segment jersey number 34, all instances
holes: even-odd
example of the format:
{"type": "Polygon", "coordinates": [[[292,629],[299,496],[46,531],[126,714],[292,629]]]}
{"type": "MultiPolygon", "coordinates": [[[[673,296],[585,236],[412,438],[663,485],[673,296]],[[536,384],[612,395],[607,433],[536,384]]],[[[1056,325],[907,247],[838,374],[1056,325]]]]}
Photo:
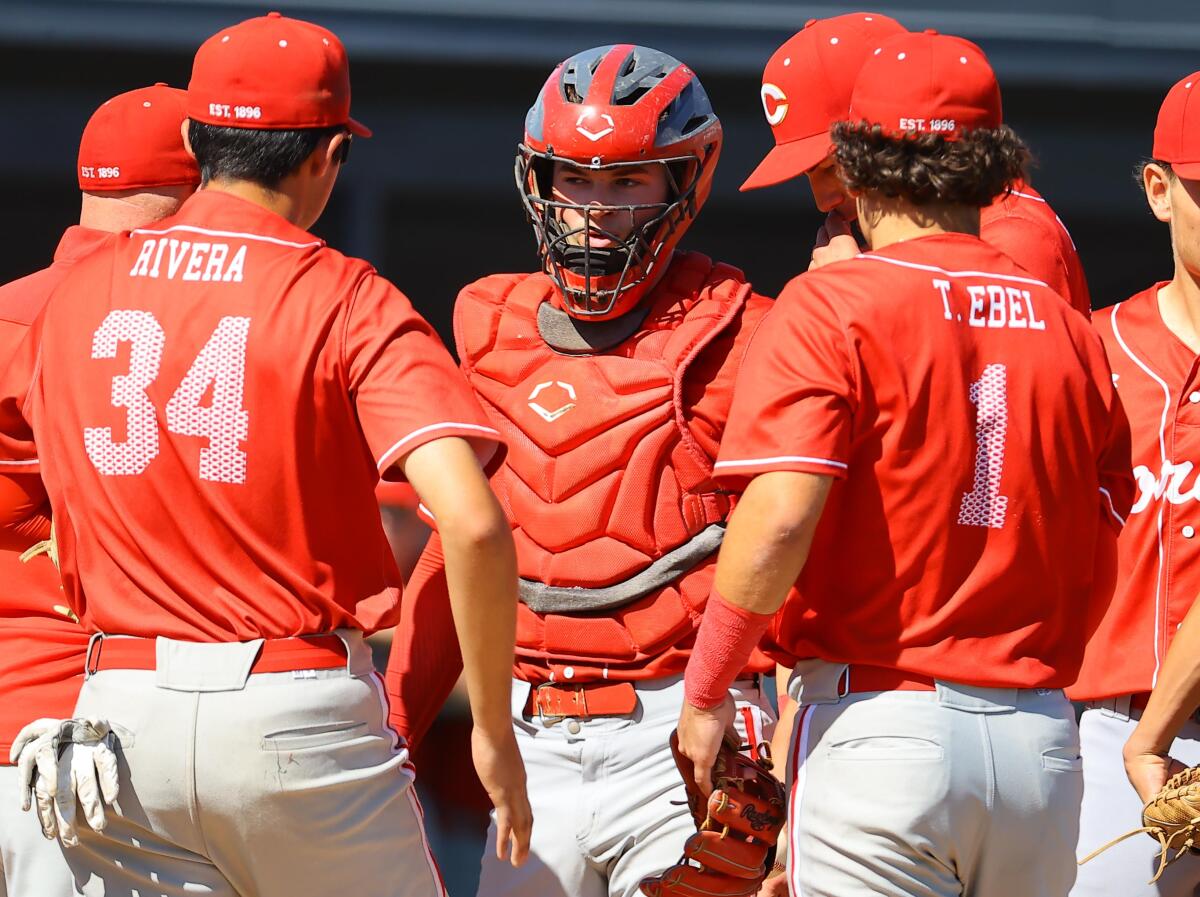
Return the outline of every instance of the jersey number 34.
{"type": "MultiPolygon", "coordinates": [[[[244,406],[246,343],[251,318],[238,316],[223,316],[164,409],[166,429],[174,435],[207,438],[209,443],[199,453],[199,479],[240,485],[246,482],[247,455],[239,446],[249,435],[249,415],[244,406]],[[211,385],[211,402],[208,407],[199,404],[211,385]]],[[[164,330],[152,313],[142,310],[111,310],[92,337],[92,359],[114,359],[120,342],[130,342],[129,373],[112,377],[111,400],[114,407],[126,409],[126,439],[114,442],[112,427],[85,427],[84,432],[86,451],[96,470],[105,475],[133,475],[142,473],[160,451],[157,412],[145,390],[158,376],[165,343],[164,330]]]]}

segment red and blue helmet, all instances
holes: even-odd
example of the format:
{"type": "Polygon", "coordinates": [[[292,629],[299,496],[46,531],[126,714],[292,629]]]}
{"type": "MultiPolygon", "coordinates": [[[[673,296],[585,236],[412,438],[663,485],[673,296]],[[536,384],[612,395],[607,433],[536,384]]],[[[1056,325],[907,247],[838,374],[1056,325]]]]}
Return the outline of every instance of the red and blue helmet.
{"type": "Polygon", "coordinates": [[[620,316],[635,306],[655,282],[709,194],[722,143],[722,127],[696,74],[680,61],[655,49],[626,44],[593,48],[574,55],[555,68],[526,116],[524,141],[517,147],[516,180],[535,234],[544,269],[558,284],[566,311],[576,317],[601,320],[620,316]],[[555,163],[596,170],[655,163],[665,165],[670,192],[666,202],[640,206],[610,206],[601,208],[632,213],[652,209],[655,214],[625,237],[611,236],[609,247],[591,247],[587,238],[588,230],[601,230],[588,217],[598,206],[577,206],[553,199],[550,187],[555,163]],[[570,231],[562,222],[561,209],[573,208],[584,214],[585,226],[570,231]],[[582,245],[572,244],[568,238],[583,231],[582,245]]]}

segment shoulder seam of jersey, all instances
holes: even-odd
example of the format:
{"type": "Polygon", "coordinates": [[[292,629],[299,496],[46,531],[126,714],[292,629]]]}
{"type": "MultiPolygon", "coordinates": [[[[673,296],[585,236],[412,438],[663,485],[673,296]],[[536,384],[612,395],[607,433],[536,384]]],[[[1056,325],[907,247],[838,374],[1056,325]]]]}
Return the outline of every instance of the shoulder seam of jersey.
{"type": "Polygon", "coordinates": [[[1034,285],[1049,288],[1045,282],[1036,279],[983,271],[949,271],[940,267],[896,259],[872,254],[861,253],[854,258],[856,259],[880,261],[899,266],[939,273],[949,277],[989,277],[1034,285]]]}

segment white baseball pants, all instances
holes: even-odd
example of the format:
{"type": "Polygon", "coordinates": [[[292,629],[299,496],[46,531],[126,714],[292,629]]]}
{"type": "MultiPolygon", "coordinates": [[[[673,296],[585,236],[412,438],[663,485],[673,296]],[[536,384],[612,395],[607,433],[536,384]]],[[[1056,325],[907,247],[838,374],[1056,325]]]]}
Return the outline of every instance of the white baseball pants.
{"type": "Polygon", "coordinates": [[[102,835],[81,826],[81,844],[70,852],[82,871],[81,892],[86,897],[181,897],[200,894],[224,897],[340,897],[444,897],[444,891],[427,845],[405,750],[388,727],[384,692],[361,634],[339,631],[350,649],[347,668],[248,675],[254,645],[201,645],[160,640],[158,671],[106,670],[90,676],[82,687],[77,714],[108,719],[119,737],[120,795],[102,835]]]}
{"type": "Polygon", "coordinates": [[[1064,897],[1075,879],[1075,849],[1082,784],[1078,734],[1072,706],[1060,690],[989,689],[938,683],[936,691],[890,691],[837,696],[842,666],[806,661],[825,682],[825,689],[806,689],[792,742],[789,814],[789,872],[792,897],[1064,897]]]}
{"type": "Polygon", "coordinates": [[[16,767],[9,765],[0,765],[0,897],[72,897],[75,893],[72,870],[68,864],[70,855],[57,840],[48,840],[42,836],[35,811],[21,812],[18,803],[19,778],[16,767]]]}
{"type": "MultiPolygon", "coordinates": [[[[513,680],[513,724],[527,771],[529,795],[535,819],[529,860],[517,870],[495,857],[496,828],[493,820],[483,858],[478,897],[636,897],[641,878],[658,873],[678,862],[685,840],[695,831],[683,784],[668,745],[684,701],[681,675],[635,683],[640,704],[632,715],[551,721],[523,715],[530,684],[513,680]]],[[[754,742],[769,741],[775,718],[768,701],[756,683],[747,680],[730,689],[737,703],[736,723],[745,743],[749,743],[746,723],[753,727],[754,742]]]]}

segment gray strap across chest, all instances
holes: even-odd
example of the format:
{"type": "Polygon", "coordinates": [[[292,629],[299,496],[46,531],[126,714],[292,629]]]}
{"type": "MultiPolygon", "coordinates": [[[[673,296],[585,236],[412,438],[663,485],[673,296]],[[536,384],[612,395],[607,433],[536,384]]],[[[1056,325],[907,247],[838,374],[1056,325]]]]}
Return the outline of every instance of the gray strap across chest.
{"type": "Polygon", "coordinates": [[[613,609],[632,603],[656,591],[678,579],[717,551],[721,544],[725,529],[723,523],[714,523],[682,545],[666,554],[638,573],[620,583],[598,588],[552,586],[536,581],[524,579],[519,580],[519,598],[527,607],[538,613],[568,613],[589,612],[613,609]]]}

